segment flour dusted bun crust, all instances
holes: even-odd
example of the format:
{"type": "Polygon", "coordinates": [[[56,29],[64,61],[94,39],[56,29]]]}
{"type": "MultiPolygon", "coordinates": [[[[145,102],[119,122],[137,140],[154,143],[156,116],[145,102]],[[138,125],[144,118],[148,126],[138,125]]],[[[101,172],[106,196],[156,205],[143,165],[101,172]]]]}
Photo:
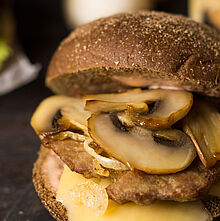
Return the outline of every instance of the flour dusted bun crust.
{"type": "Polygon", "coordinates": [[[67,37],[60,45],[54,55],[50,63],[46,80],[46,84],[56,93],[76,96],[89,93],[99,93],[116,91],[131,86],[137,86],[146,87],[156,84],[159,80],[159,86],[174,86],[214,96],[220,96],[219,76],[220,58],[220,35],[213,29],[205,25],[196,22],[188,18],[178,15],[174,15],[158,12],[142,11],[144,12],[118,14],[111,17],[103,18],[78,28],[67,37]],[[141,80],[136,85],[132,85],[132,81],[127,84],[120,81],[120,77],[125,78],[136,78],[141,80]]]}

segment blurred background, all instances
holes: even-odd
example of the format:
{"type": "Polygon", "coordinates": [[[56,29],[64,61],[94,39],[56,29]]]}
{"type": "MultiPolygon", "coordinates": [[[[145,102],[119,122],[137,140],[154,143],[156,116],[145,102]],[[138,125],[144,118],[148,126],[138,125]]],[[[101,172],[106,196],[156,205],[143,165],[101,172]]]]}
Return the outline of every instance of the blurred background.
{"type": "Polygon", "coordinates": [[[220,0],[120,0],[40,0],[36,1],[24,0],[0,0],[0,220],[53,220],[44,209],[41,205],[33,189],[31,178],[31,172],[33,163],[36,159],[40,144],[39,140],[29,125],[31,115],[36,107],[42,99],[53,94],[44,86],[44,81],[49,61],[60,41],[65,37],[77,26],[102,16],[107,16],[118,12],[145,9],[164,11],[189,16],[196,20],[212,26],[217,29],[220,28],[220,0]]]}

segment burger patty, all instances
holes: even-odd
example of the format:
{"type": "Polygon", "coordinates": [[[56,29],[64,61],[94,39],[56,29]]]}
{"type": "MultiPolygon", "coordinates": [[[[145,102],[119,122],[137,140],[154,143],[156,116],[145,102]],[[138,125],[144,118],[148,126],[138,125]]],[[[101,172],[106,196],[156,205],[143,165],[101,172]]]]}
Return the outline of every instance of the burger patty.
{"type": "Polygon", "coordinates": [[[120,203],[124,203],[130,201],[134,202],[138,204],[147,204],[153,201],[158,200],[171,200],[183,202],[184,201],[189,201],[204,197],[210,189],[211,184],[215,182],[217,178],[220,174],[220,163],[218,162],[214,168],[208,169],[203,166],[199,159],[197,159],[185,170],[174,174],[158,175],[154,175],[148,174],[138,170],[130,171],[124,175],[118,180],[107,187],[107,192],[110,198],[120,203]]]}
{"type": "Polygon", "coordinates": [[[42,142],[43,146],[52,149],[60,158],[71,170],[79,173],[84,175],[84,176],[88,178],[93,177],[99,177],[96,172],[94,166],[93,161],[93,157],[91,156],[84,150],[83,143],[69,139],[63,140],[57,140],[47,139],[47,138],[42,140],[42,142]]]}
{"type": "MultiPolygon", "coordinates": [[[[97,177],[98,178],[105,177],[107,176],[103,176],[98,173],[96,166],[94,163],[94,157],[93,157],[85,151],[83,146],[83,142],[81,142],[75,141],[71,139],[62,140],[43,139],[42,142],[43,146],[52,149],[60,158],[71,170],[79,173],[84,175],[87,178],[97,177]]],[[[127,172],[128,171],[117,171],[109,169],[108,169],[110,178],[117,179],[127,172]]]]}
{"type": "MultiPolygon", "coordinates": [[[[156,200],[173,200],[182,202],[185,201],[189,201],[204,197],[205,194],[209,191],[211,184],[215,182],[220,175],[220,161],[213,167],[209,169],[203,166],[200,160],[196,159],[188,168],[175,174],[152,175],[138,170],[129,171],[121,171],[109,170],[109,177],[113,178],[113,183],[107,187],[107,192],[110,198],[119,203],[132,202],[139,204],[148,204],[156,200]]],[[[44,146],[52,149],[71,170],[82,174],[86,177],[101,177],[96,171],[93,161],[94,158],[85,151],[83,147],[83,143],[71,140],[70,139],[61,141],[43,139],[43,144],[44,146]]]]}

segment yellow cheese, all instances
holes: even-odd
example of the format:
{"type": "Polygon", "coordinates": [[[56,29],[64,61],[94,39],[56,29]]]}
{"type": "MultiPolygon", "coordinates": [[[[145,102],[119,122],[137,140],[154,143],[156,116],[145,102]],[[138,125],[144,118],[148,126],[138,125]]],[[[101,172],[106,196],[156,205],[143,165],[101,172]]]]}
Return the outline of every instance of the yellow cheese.
{"type": "MultiPolygon", "coordinates": [[[[57,194],[57,200],[63,203],[66,208],[68,212],[69,221],[120,221],[124,220],[129,221],[181,221],[206,221],[211,220],[208,214],[200,201],[183,203],[169,202],[158,202],[150,205],[144,206],[137,205],[133,203],[129,203],[120,205],[115,202],[111,200],[108,200],[108,207],[103,216],[98,216],[93,210],[89,209],[86,205],[82,205],[76,204],[71,196],[73,188],[73,186],[79,185],[89,181],[81,175],[71,171],[68,167],[65,167],[60,182],[57,194]]],[[[92,182],[96,183],[102,186],[102,188],[108,186],[111,181],[107,179],[92,179],[92,182]]]]}

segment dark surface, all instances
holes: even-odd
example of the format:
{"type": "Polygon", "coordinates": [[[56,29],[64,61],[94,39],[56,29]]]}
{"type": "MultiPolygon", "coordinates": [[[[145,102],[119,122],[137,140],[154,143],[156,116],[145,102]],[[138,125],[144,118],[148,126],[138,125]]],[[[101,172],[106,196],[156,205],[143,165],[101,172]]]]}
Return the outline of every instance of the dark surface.
{"type": "MultiPolygon", "coordinates": [[[[6,219],[11,221],[20,220],[52,220],[42,206],[37,198],[31,183],[31,177],[32,165],[36,158],[40,143],[37,137],[30,126],[29,121],[34,110],[41,100],[52,93],[44,86],[44,79],[47,65],[51,57],[59,42],[67,35],[68,31],[65,27],[60,4],[63,1],[57,0],[40,0],[36,1],[24,0],[15,0],[13,8],[17,26],[17,33],[18,39],[24,50],[30,59],[32,63],[40,63],[42,67],[39,78],[30,84],[14,91],[9,94],[0,97],[0,189],[0,220],[6,219]]],[[[159,9],[177,13],[181,12],[186,14],[186,1],[166,0],[162,0],[159,9]]]]}
{"type": "MultiPolygon", "coordinates": [[[[36,1],[21,0],[15,1],[14,8],[14,14],[16,19],[18,40],[22,46],[32,63],[40,63],[42,67],[39,78],[32,83],[14,91],[9,94],[0,97],[0,186],[0,221],[12,209],[18,201],[19,202],[15,207],[22,206],[21,202],[27,187],[32,182],[31,174],[33,162],[35,161],[40,144],[39,140],[33,131],[30,125],[30,119],[33,112],[36,107],[42,99],[52,94],[44,85],[44,79],[47,65],[54,51],[61,40],[66,36],[68,32],[62,19],[62,13],[60,4],[59,0],[36,1]]],[[[36,198],[32,185],[29,189],[31,195],[33,193],[33,201],[29,200],[28,205],[32,212],[41,210],[33,209],[38,205],[44,212],[44,209],[36,198]]],[[[10,215],[8,220],[28,220],[27,216],[25,219],[10,215]]],[[[38,220],[43,220],[41,216],[38,220]]],[[[29,220],[37,220],[30,218],[29,220]]]]}
{"type": "Polygon", "coordinates": [[[33,221],[54,221],[54,220],[50,215],[48,211],[42,206],[40,200],[37,196],[37,195],[33,190],[34,188],[32,183],[28,185],[24,194],[17,203],[7,215],[4,219],[4,221],[22,221],[26,220],[33,221]]]}

